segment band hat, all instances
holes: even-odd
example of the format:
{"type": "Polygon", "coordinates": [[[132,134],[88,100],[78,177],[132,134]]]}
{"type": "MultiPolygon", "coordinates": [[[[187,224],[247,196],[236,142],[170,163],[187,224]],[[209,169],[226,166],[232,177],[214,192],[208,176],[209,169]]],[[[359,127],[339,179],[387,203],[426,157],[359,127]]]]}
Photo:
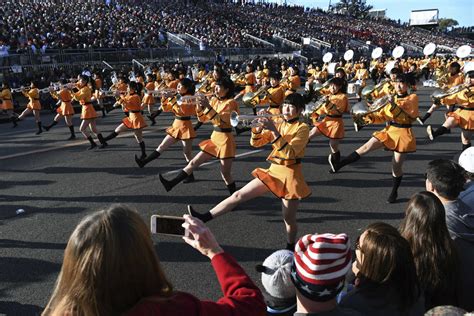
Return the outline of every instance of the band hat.
{"type": "Polygon", "coordinates": [[[334,298],[343,288],[346,274],[351,267],[351,255],[349,243],[349,239],[346,234],[315,234],[302,237],[296,245],[294,259],[291,276],[293,282],[300,293],[311,300],[324,302],[334,298]]]}

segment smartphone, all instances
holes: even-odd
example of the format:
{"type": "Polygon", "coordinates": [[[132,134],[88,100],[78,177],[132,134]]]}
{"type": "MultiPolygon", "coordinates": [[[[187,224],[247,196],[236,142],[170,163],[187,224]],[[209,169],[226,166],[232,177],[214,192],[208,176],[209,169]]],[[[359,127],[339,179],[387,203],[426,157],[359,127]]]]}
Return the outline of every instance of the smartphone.
{"type": "Polygon", "coordinates": [[[154,234],[160,234],[178,237],[187,236],[187,231],[181,225],[185,222],[183,217],[168,216],[156,215],[151,215],[151,232],[154,234]]]}

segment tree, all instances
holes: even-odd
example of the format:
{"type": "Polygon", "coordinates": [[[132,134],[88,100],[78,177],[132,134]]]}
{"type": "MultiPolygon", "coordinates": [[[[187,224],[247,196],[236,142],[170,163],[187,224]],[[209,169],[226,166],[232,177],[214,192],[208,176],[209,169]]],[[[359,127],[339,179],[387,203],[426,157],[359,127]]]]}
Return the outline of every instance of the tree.
{"type": "Polygon", "coordinates": [[[450,27],[456,26],[458,25],[458,21],[455,20],[450,18],[441,18],[440,20],[439,18],[439,23],[438,27],[441,31],[445,31],[450,27]]]}
{"type": "Polygon", "coordinates": [[[374,6],[367,5],[365,0],[341,0],[333,6],[333,10],[339,13],[345,14],[355,18],[363,18],[367,17],[369,12],[374,6]]]}

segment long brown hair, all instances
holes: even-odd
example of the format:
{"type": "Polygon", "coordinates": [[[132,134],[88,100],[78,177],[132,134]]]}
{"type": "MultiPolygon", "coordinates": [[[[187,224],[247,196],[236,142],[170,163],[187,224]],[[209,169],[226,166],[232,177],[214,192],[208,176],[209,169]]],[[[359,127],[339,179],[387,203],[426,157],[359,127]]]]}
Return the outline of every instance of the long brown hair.
{"type": "Polygon", "coordinates": [[[419,295],[418,285],[416,275],[416,270],[412,254],[408,243],[393,226],[380,222],[369,224],[365,231],[366,235],[360,249],[363,259],[360,268],[361,277],[378,284],[390,284],[396,291],[400,299],[399,304],[401,311],[408,309],[414,304],[419,295]]]}
{"type": "Polygon", "coordinates": [[[409,242],[414,258],[418,277],[421,287],[425,289],[441,289],[449,292],[456,287],[458,275],[458,258],[456,250],[447,228],[445,214],[445,210],[443,205],[436,195],[430,192],[424,191],[412,196],[405,211],[405,217],[401,223],[399,230],[402,236],[409,242]]]}
{"type": "Polygon", "coordinates": [[[154,249],[150,233],[146,225],[137,212],[125,205],[116,204],[108,208],[94,213],[84,218],[72,233],[65,250],[64,259],[61,271],[58,277],[54,291],[43,315],[119,315],[131,308],[142,298],[156,296],[164,298],[173,295],[172,284],[167,280],[161,267],[156,253],[154,249]]]}

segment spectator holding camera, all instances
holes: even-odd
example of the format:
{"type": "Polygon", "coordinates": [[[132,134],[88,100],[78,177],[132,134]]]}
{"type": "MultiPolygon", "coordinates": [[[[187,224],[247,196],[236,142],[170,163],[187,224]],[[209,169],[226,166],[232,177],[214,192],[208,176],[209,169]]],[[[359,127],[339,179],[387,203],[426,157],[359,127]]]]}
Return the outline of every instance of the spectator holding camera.
{"type": "Polygon", "coordinates": [[[261,293],[234,259],[223,251],[208,228],[199,220],[186,215],[183,227],[189,231],[191,236],[182,238],[189,244],[210,259],[224,293],[224,297],[215,302],[200,300],[188,293],[174,291],[163,270],[154,249],[149,229],[137,212],[124,205],[113,205],[108,208],[85,217],[76,228],[72,234],[65,250],[63,265],[51,298],[42,315],[209,315],[223,316],[228,315],[254,316],[265,315],[265,305],[261,293]]]}

